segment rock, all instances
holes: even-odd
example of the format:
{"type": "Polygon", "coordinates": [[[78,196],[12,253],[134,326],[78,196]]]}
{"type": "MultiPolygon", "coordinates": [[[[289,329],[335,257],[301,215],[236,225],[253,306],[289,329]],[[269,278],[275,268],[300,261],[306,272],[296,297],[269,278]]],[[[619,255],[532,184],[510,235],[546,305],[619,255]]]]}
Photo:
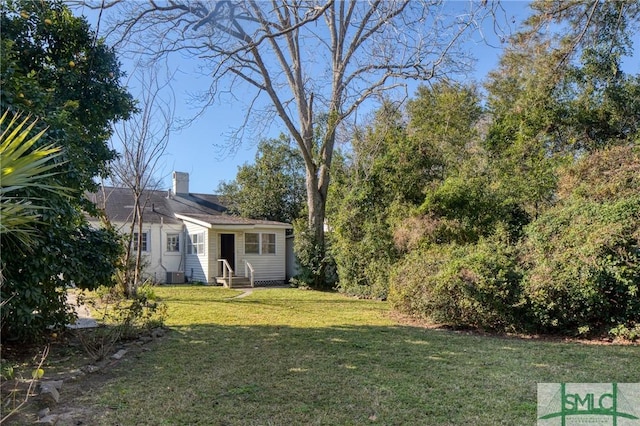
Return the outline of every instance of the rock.
{"type": "Polygon", "coordinates": [[[150,342],[153,341],[153,337],[144,335],[142,336],[140,336],[139,341],[141,344],[145,344],[150,342]]]}
{"type": "Polygon", "coordinates": [[[57,421],[56,426],[75,426],[86,425],[83,421],[78,418],[76,413],[71,412],[69,413],[60,414],[57,421]]]}
{"type": "Polygon", "coordinates": [[[55,387],[56,390],[60,391],[62,388],[63,384],[63,380],[54,380],[50,381],[42,382],[44,384],[49,385],[55,387]]]}
{"type": "Polygon", "coordinates": [[[59,416],[53,415],[48,415],[44,417],[39,419],[36,423],[39,424],[43,424],[54,425],[57,423],[58,417],[59,416]]]}
{"type": "Polygon", "coordinates": [[[81,369],[75,369],[68,372],[72,375],[69,376],[69,380],[75,381],[76,380],[87,374],[81,369]]]}
{"type": "Polygon", "coordinates": [[[48,407],[43,409],[38,412],[38,419],[44,418],[45,417],[49,415],[50,411],[50,410],[48,407]]]}
{"type": "Polygon", "coordinates": [[[161,328],[157,328],[153,330],[151,335],[152,335],[153,338],[159,338],[164,336],[165,335],[165,331],[161,328]]]}
{"type": "Polygon", "coordinates": [[[128,352],[126,349],[121,349],[110,357],[113,359],[118,360],[119,360],[128,352]]]}
{"type": "Polygon", "coordinates": [[[44,382],[40,384],[40,394],[44,399],[48,403],[54,403],[52,404],[58,403],[60,396],[57,388],[50,382],[44,382]]]}
{"type": "Polygon", "coordinates": [[[84,371],[89,374],[94,373],[100,370],[100,367],[93,365],[92,366],[91,364],[84,367],[83,368],[84,371]]]}

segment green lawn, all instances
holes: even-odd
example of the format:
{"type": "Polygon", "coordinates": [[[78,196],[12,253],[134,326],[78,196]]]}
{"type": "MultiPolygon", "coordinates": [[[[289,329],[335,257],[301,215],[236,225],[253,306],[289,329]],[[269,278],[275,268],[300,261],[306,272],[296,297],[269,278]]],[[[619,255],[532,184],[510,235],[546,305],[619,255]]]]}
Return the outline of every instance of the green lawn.
{"type": "Polygon", "coordinates": [[[291,289],[259,290],[245,298],[231,299],[240,292],[210,287],[160,287],[155,290],[169,305],[168,325],[174,330],[154,349],[119,365],[116,370],[117,378],[109,381],[98,392],[84,397],[83,404],[96,407],[100,415],[89,424],[154,425],[291,425],[306,424],[340,425],[381,424],[389,425],[498,424],[517,425],[536,424],[536,383],[544,382],[638,382],[640,377],[640,346],[609,346],[491,337],[399,325],[390,318],[388,305],[383,302],[356,300],[337,294],[291,289]]]}

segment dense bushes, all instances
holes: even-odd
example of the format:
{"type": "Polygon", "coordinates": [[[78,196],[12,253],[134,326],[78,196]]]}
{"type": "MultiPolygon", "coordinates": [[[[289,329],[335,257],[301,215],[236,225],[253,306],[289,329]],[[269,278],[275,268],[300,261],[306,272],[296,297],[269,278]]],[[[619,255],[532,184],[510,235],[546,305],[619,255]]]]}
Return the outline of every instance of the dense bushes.
{"type": "Polygon", "coordinates": [[[487,77],[485,102],[480,102],[473,89],[441,83],[419,90],[417,99],[409,103],[405,112],[386,122],[382,109],[371,128],[355,135],[363,138],[353,145],[354,159],[341,186],[345,189],[336,197],[339,215],[328,217],[338,241],[336,254],[341,290],[350,292],[355,288],[362,294],[384,290],[384,278],[389,277],[389,298],[397,310],[438,323],[496,329],[583,335],[604,332],[630,338],[640,336],[640,97],[640,75],[626,75],[621,61],[633,48],[627,30],[638,18],[638,8],[627,8],[625,3],[597,3],[597,19],[587,23],[581,21],[586,9],[580,1],[560,11],[549,2],[537,2],[522,30],[511,38],[497,69],[487,77]],[[554,26],[564,33],[544,30],[554,26]],[[393,247],[385,244],[392,235],[393,247]]]}
{"type": "MultiPolygon", "coordinates": [[[[513,37],[499,64],[486,83],[485,117],[469,124],[478,131],[477,138],[454,131],[455,148],[462,154],[424,187],[423,204],[393,224],[394,241],[401,256],[392,268],[389,296],[396,310],[448,325],[578,335],[610,333],[614,337],[640,338],[640,129],[639,75],[625,75],[621,59],[632,50],[626,27],[637,20],[637,9],[626,9],[619,4],[598,4],[598,22],[585,25],[574,20],[585,11],[578,2],[558,14],[557,10],[541,1],[522,32],[513,37]],[[560,29],[580,28],[582,41],[576,46],[574,35],[539,31],[540,23],[553,19],[560,29]]],[[[432,123],[419,129],[428,140],[432,129],[442,129],[432,123]]],[[[436,144],[436,152],[452,152],[436,144]]],[[[422,107],[442,108],[442,104],[422,107]]]]}
{"type": "MultiPolygon", "coordinates": [[[[394,267],[391,281],[390,298],[395,308],[405,313],[440,323],[506,330],[525,330],[579,335],[608,332],[616,336],[635,337],[640,321],[640,173],[636,173],[640,166],[640,147],[636,145],[612,148],[594,153],[561,172],[559,176],[561,190],[555,204],[522,229],[522,238],[505,231],[506,224],[500,223],[475,242],[467,242],[468,238],[453,238],[443,243],[433,236],[444,234],[443,229],[459,228],[466,219],[452,216],[457,209],[450,205],[446,211],[449,217],[443,220],[433,214],[409,220],[421,240],[410,243],[407,256],[394,267]]],[[[469,190],[456,196],[460,207],[477,204],[477,192],[469,190]]],[[[483,223],[476,218],[473,222],[483,223]]]]}
{"type": "MultiPolygon", "coordinates": [[[[408,104],[408,121],[396,104],[386,102],[377,113],[373,124],[357,132],[352,143],[353,147],[340,171],[334,163],[332,190],[328,206],[331,231],[332,254],[335,259],[339,278],[338,290],[362,297],[386,298],[389,290],[389,274],[404,249],[394,242],[394,234],[399,234],[396,228],[424,202],[424,189],[446,176],[449,170],[462,166],[460,162],[471,156],[469,142],[475,140],[477,134],[474,125],[480,114],[479,100],[474,88],[450,83],[439,83],[429,87],[420,87],[417,98],[408,104]]],[[[408,228],[406,237],[411,238],[412,230],[408,228]]]]}
{"type": "Polygon", "coordinates": [[[504,330],[531,330],[560,333],[581,334],[613,330],[622,327],[631,329],[640,322],[640,197],[606,205],[573,205],[552,210],[528,226],[521,244],[513,245],[506,243],[506,232],[480,239],[476,244],[429,244],[412,251],[393,268],[389,299],[398,311],[439,323],[504,330]]]}
{"type": "Polygon", "coordinates": [[[518,237],[524,225],[530,221],[526,212],[516,204],[507,200],[505,196],[491,187],[491,181],[485,176],[455,176],[445,179],[443,183],[428,194],[418,212],[437,218],[439,223],[434,230],[434,235],[429,239],[433,242],[438,243],[453,241],[463,244],[468,243],[475,243],[479,238],[490,235],[499,227],[506,229],[512,238],[518,237]]]}
{"type": "Polygon", "coordinates": [[[560,178],[559,203],[548,210],[526,229],[527,237],[522,246],[523,262],[528,272],[523,285],[539,327],[545,330],[570,330],[583,333],[601,329],[611,330],[622,327],[632,327],[640,320],[640,144],[616,147],[596,152],[564,171],[560,178]]]}
{"type": "Polygon", "coordinates": [[[526,324],[520,284],[522,276],[512,247],[505,243],[506,233],[499,232],[490,238],[483,238],[476,244],[459,245],[455,243],[443,245],[429,245],[421,249],[413,251],[394,268],[391,281],[390,300],[396,309],[414,316],[418,316],[433,322],[493,329],[510,329],[521,328],[526,324]]]}
{"type": "Polygon", "coordinates": [[[121,82],[122,73],[114,51],[98,38],[85,19],[76,17],[62,1],[42,1],[16,0],[2,3],[0,10],[0,26],[2,30],[0,41],[0,82],[0,110],[8,112],[8,119],[22,115],[39,118],[33,128],[33,135],[45,130],[35,144],[20,151],[28,158],[33,149],[60,147],[60,155],[54,159],[55,169],[45,170],[36,183],[29,179],[17,186],[4,179],[17,166],[37,166],[38,162],[30,163],[20,159],[13,165],[2,155],[2,179],[15,205],[33,212],[36,226],[31,229],[31,242],[27,244],[19,239],[2,237],[0,241],[0,287],[2,339],[37,340],[44,338],[48,330],[64,327],[72,317],[66,298],[66,288],[71,285],[86,289],[113,284],[112,278],[116,269],[121,247],[115,231],[91,228],[86,216],[98,217],[97,208],[85,198],[84,193],[96,191],[98,179],[106,177],[110,163],[117,156],[108,143],[115,122],[129,117],[135,109],[135,103],[121,82]],[[50,190],[54,188],[65,188],[63,192],[50,190]]]}
{"type": "MultiPolygon", "coordinates": [[[[72,284],[78,288],[92,290],[101,285],[111,284],[118,265],[114,261],[122,252],[122,246],[115,230],[106,228],[94,229],[85,224],[78,223],[74,234],[68,234],[64,253],[56,247],[55,232],[45,232],[41,224],[36,228],[41,238],[32,244],[30,252],[14,253],[10,256],[3,254],[2,271],[4,278],[0,291],[3,303],[0,317],[2,321],[2,337],[20,340],[38,340],[47,329],[59,329],[74,321],[75,315],[66,300],[67,287],[72,284]],[[40,283],[37,287],[34,282],[40,283]],[[17,260],[12,262],[7,259],[17,260]]],[[[47,221],[47,214],[56,214],[56,210],[50,209],[43,216],[47,221]]],[[[63,215],[57,221],[62,222],[63,215]]]]}
{"type": "Polygon", "coordinates": [[[299,219],[293,222],[295,239],[294,240],[294,249],[298,271],[297,275],[291,279],[291,283],[296,286],[313,286],[319,281],[321,277],[324,277],[324,286],[328,288],[332,288],[336,280],[335,263],[333,259],[330,255],[330,246],[322,246],[314,237],[314,233],[309,227],[306,219],[299,219]]]}
{"type": "Polygon", "coordinates": [[[537,324],[545,330],[573,330],[586,333],[593,328],[612,327],[626,321],[640,321],[640,243],[639,239],[640,219],[640,195],[632,198],[609,203],[579,202],[574,201],[548,211],[527,229],[527,238],[523,247],[523,258],[528,271],[523,287],[528,298],[537,324]]]}
{"type": "MultiPolygon", "coordinates": [[[[340,278],[338,285],[339,290],[360,297],[386,299],[388,291],[388,283],[390,267],[397,258],[389,226],[384,215],[371,209],[351,209],[345,208],[340,216],[335,216],[335,229],[332,234],[331,243],[331,252],[335,260],[338,274],[340,278]]],[[[353,196],[350,193],[345,201],[345,206],[353,196]]],[[[352,204],[358,204],[357,200],[351,199],[352,204]]]]}

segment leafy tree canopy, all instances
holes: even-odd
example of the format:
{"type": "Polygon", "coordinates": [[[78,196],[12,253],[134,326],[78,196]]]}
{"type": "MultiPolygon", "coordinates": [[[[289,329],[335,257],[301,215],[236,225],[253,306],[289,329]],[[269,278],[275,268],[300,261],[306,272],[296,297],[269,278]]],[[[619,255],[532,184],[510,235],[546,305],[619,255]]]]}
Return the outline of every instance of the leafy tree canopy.
{"type": "Polygon", "coordinates": [[[286,136],[282,135],[277,139],[267,139],[259,142],[254,164],[245,164],[240,166],[235,180],[228,182],[222,182],[219,186],[218,191],[222,196],[222,200],[232,213],[245,217],[256,219],[279,221],[289,223],[300,217],[306,198],[304,161],[298,150],[294,147],[286,136]]]}
{"type": "Polygon", "coordinates": [[[376,113],[372,124],[358,133],[354,139],[350,164],[345,165],[344,176],[338,177],[330,199],[330,224],[332,228],[332,250],[338,269],[340,290],[371,297],[386,297],[389,287],[389,271],[400,255],[399,248],[394,242],[394,233],[405,225],[414,233],[421,232],[417,223],[404,221],[424,202],[426,193],[455,171],[464,168],[478,144],[476,125],[481,116],[479,100],[474,88],[443,82],[419,88],[415,99],[408,103],[407,116],[394,104],[387,102],[376,113]]]}
{"type": "MultiPolygon", "coordinates": [[[[631,53],[633,35],[639,31],[640,4],[636,1],[540,1],[532,2],[533,14],[509,44],[498,67],[487,79],[487,132],[476,152],[480,156],[469,164],[477,168],[453,168],[442,184],[429,188],[420,212],[424,214],[406,219],[393,235],[408,252],[394,264],[389,297],[398,309],[416,316],[452,324],[488,328],[530,330],[581,335],[593,333],[636,338],[639,334],[638,284],[640,276],[638,173],[640,75],[626,75],[622,60],[631,53]]],[[[439,126],[424,127],[425,135],[439,126]]]]}
{"type": "Polygon", "coordinates": [[[134,100],[120,84],[121,72],[114,51],[97,38],[84,18],[76,18],[61,1],[15,1],[11,0],[2,7],[0,22],[2,26],[1,56],[2,66],[0,94],[0,103],[3,108],[14,112],[27,111],[40,119],[42,128],[48,125],[49,129],[41,143],[54,143],[65,148],[61,160],[66,162],[67,172],[61,178],[64,183],[78,191],[94,188],[93,177],[106,176],[108,163],[115,155],[106,142],[111,136],[111,126],[115,121],[128,118],[134,107],[134,100]]]}
{"type": "Polygon", "coordinates": [[[60,153],[54,160],[57,172],[42,180],[39,186],[26,187],[12,193],[13,198],[26,200],[41,199],[43,209],[38,212],[39,220],[28,250],[17,240],[4,238],[1,243],[3,284],[1,290],[2,300],[7,302],[2,310],[3,338],[35,339],[49,327],[62,327],[70,320],[70,312],[66,304],[66,287],[71,284],[84,288],[94,288],[103,284],[110,284],[120,252],[120,243],[112,230],[97,230],[89,227],[84,211],[96,212],[84,196],[85,191],[95,189],[94,178],[107,175],[109,162],[116,156],[107,144],[114,121],[127,118],[134,109],[134,101],[118,81],[122,75],[114,52],[98,39],[84,18],[76,18],[61,1],[3,1],[0,12],[1,39],[0,44],[0,107],[12,116],[25,112],[38,119],[33,131],[47,130],[32,148],[54,145],[60,147],[60,153]],[[63,194],[57,194],[42,188],[48,186],[64,187],[68,190],[63,194]]]}

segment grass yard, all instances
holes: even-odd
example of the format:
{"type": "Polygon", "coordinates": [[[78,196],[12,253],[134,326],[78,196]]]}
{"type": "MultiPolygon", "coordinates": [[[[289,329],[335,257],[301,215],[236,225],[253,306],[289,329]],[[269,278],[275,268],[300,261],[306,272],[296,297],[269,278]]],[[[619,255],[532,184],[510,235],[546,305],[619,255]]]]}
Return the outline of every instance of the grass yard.
{"type": "Polygon", "coordinates": [[[153,350],[117,365],[114,377],[96,392],[79,397],[79,403],[101,414],[86,424],[125,425],[352,425],[373,424],[396,425],[475,425],[532,425],[536,418],[536,383],[542,382],[640,382],[640,346],[597,345],[492,337],[399,325],[390,318],[387,303],[352,299],[338,294],[292,289],[273,289],[256,291],[244,298],[231,298],[241,292],[212,287],[157,287],[156,291],[169,305],[168,325],[173,329],[153,350]]]}

